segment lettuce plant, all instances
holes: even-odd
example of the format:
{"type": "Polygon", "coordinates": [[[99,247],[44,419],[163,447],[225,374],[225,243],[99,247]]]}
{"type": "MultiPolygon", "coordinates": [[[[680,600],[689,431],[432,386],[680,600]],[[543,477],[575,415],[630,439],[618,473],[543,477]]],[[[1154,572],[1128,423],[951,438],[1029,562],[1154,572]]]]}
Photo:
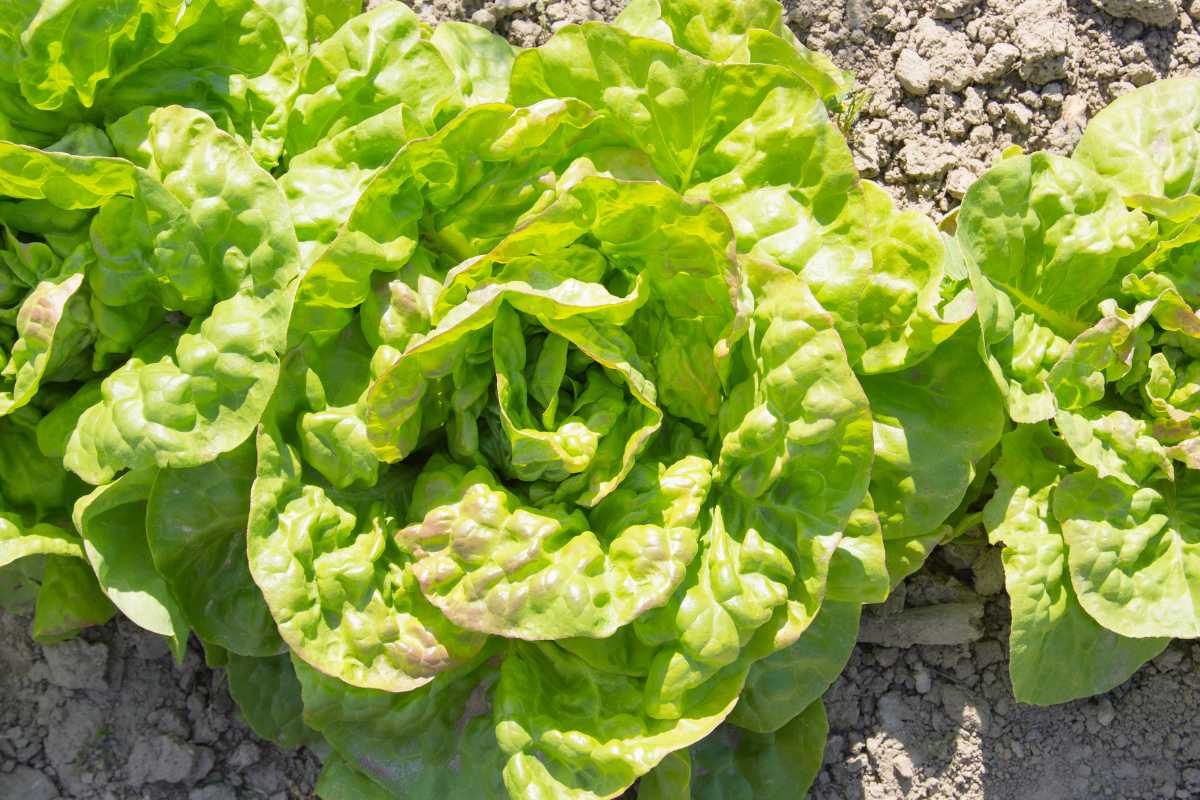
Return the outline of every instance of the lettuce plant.
{"type": "Polygon", "coordinates": [[[1147,86],[1118,100],[1092,120],[1071,159],[1043,153],[1013,155],[1000,161],[969,190],[959,211],[957,234],[978,296],[984,354],[1006,396],[1013,430],[1005,435],[993,470],[997,487],[983,514],[992,540],[1002,544],[1007,586],[1012,602],[1011,674],[1016,697],[1027,702],[1054,703],[1102,692],[1124,681],[1141,663],[1161,652],[1171,637],[1200,637],[1196,518],[1200,438],[1197,413],[1197,268],[1200,252],[1200,82],[1195,79],[1175,79],[1147,86]]]}
{"type": "Polygon", "coordinates": [[[361,15],[335,3],[264,0],[9,3],[0,17],[0,52],[13,67],[0,87],[3,393],[0,408],[0,578],[16,598],[35,597],[35,635],[54,639],[120,612],[182,651],[195,633],[256,731],[290,745],[308,744],[326,755],[322,797],[617,797],[639,780],[642,797],[796,795],[818,769],[827,722],[819,698],[849,657],[863,603],[879,602],[945,538],[1003,429],[1004,395],[979,352],[974,293],[958,258],[927,218],[896,210],[882,189],[859,178],[834,114],[850,105],[851,78],[793,40],[774,1],[637,0],[613,23],[563,27],[544,47],[519,52],[490,32],[459,22],[428,28],[398,2],[361,15]]]}

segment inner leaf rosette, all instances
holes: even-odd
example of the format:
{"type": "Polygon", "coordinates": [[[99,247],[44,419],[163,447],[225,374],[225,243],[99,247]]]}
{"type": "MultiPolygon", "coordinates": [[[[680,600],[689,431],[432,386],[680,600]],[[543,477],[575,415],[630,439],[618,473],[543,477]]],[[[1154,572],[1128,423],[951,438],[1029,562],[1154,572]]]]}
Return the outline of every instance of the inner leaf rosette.
{"type": "Polygon", "coordinates": [[[715,206],[687,201],[658,183],[624,181],[592,175],[564,187],[556,200],[485,254],[452,268],[431,305],[432,329],[416,338],[371,387],[364,402],[368,438],[380,458],[406,460],[443,440],[450,457],[430,460],[416,483],[410,524],[397,535],[402,547],[416,558],[415,573],[427,598],[460,626],[507,637],[533,639],[607,636],[649,609],[665,604],[697,552],[701,510],[711,486],[712,465],[704,444],[679,423],[675,436],[661,431],[671,414],[701,421],[716,411],[730,340],[741,323],[741,299],[728,222],[715,206]],[[708,398],[690,390],[704,385],[708,398]]]}

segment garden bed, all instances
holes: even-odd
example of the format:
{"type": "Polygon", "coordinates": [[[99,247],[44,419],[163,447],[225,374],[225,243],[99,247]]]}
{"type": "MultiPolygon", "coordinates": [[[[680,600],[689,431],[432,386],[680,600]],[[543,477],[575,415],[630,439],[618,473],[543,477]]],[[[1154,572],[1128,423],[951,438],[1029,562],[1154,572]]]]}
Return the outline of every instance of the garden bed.
{"type": "MultiPolygon", "coordinates": [[[[1124,685],[1104,696],[1043,709],[1014,702],[1008,678],[1008,602],[996,578],[995,557],[966,545],[938,554],[898,597],[866,613],[873,643],[861,643],[826,698],[830,729],[825,763],[810,793],[813,798],[988,798],[1185,798],[1200,795],[1200,724],[1190,710],[1200,707],[1200,646],[1177,641],[1124,685]],[[896,623],[913,609],[950,603],[967,609],[967,624],[956,627],[959,644],[919,644],[936,635],[896,623]]],[[[954,208],[969,184],[1010,145],[1069,153],[1090,117],[1118,96],[1158,78],[1200,73],[1200,0],[1104,0],[1001,2],[981,0],[802,0],[787,5],[790,26],[803,43],[852,71],[868,92],[849,137],[860,173],[879,180],[901,204],[938,216],[954,208]]],[[[274,800],[309,797],[320,766],[306,750],[286,752],[257,739],[238,719],[221,673],[208,670],[194,640],[181,668],[159,639],[122,620],[85,632],[82,638],[43,648],[28,639],[26,618],[0,616],[0,698],[0,797],[101,799],[274,800]]],[[[462,2],[438,0],[415,6],[426,20],[466,19],[494,29],[521,46],[538,44],[563,23],[612,18],[621,8],[608,0],[462,2]]]]}

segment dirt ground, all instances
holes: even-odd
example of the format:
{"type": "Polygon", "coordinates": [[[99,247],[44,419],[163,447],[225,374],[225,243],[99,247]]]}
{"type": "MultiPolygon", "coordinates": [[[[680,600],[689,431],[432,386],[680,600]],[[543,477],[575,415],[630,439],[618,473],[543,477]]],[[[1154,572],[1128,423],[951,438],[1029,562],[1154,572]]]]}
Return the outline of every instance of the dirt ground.
{"type": "MultiPolygon", "coordinates": [[[[950,798],[969,800],[1065,800],[1077,798],[1200,798],[1200,644],[1177,642],[1125,685],[1101,697],[1046,709],[1015,704],[1007,678],[1007,606],[994,569],[970,569],[971,560],[953,552],[936,557],[933,569],[910,580],[904,595],[871,612],[868,636],[826,698],[831,728],[825,763],[810,796],[819,800],[950,798]],[[953,646],[909,646],[899,638],[906,608],[945,601],[983,605],[977,640],[953,646]]],[[[936,214],[951,209],[973,178],[1007,145],[1070,151],[1089,116],[1115,97],[1159,77],[1200,73],[1200,0],[790,0],[789,22],[802,41],[855,72],[871,95],[851,136],[860,170],[885,184],[903,203],[936,214]]],[[[0,800],[283,800],[310,797],[319,762],[310,752],[284,752],[257,739],[238,719],[221,674],[206,669],[196,648],[178,668],[157,638],[118,621],[74,641],[44,648],[30,642],[26,618],[0,617],[0,800]]],[[[569,21],[611,18],[620,8],[619,0],[419,0],[415,5],[424,17],[468,19],[493,28],[520,44],[535,44],[569,21]]]]}

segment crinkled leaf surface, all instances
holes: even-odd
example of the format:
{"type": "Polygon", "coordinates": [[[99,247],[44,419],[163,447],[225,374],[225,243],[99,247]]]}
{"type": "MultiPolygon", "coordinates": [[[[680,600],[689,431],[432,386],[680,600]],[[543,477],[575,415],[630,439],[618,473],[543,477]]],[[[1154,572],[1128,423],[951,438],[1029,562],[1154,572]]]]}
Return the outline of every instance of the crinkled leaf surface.
{"type": "Polygon", "coordinates": [[[600,671],[551,643],[516,644],[503,662],[494,698],[497,741],[508,757],[503,778],[511,797],[546,796],[585,798],[614,797],[671,752],[694,743],[710,732],[730,710],[720,695],[689,707],[687,713],[675,719],[656,719],[646,715],[643,704],[644,678],[600,671]]]}
{"type": "Polygon", "coordinates": [[[251,496],[248,548],[251,574],[262,591],[284,641],[298,658],[353,685],[403,693],[430,682],[437,674],[469,660],[482,647],[484,636],[457,628],[422,596],[409,559],[399,550],[394,537],[401,526],[412,479],[399,470],[383,478],[374,488],[339,491],[307,476],[297,453],[277,433],[264,430],[258,434],[258,465],[251,496]]]}
{"type": "Polygon", "coordinates": [[[288,125],[287,152],[296,157],[321,141],[390,108],[406,104],[427,126],[447,121],[464,107],[456,76],[437,47],[428,40],[415,13],[402,4],[387,3],[352,19],[314,48],[300,78],[299,89],[288,125]]]}
{"type": "Polygon", "coordinates": [[[645,475],[636,476],[643,492],[613,497],[614,504],[633,499],[639,506],[624,513],[617,526],[607,525],[593,532],[584,513],[553,506],[538,508],[524,506],[519,497],[504,489],[484,467],[471,470],[431,461],[414,488],[414,506],[430,508],[421,520],[396,534],[401,546],[415,554],[413,570],[427,598],[457,624],[476,631],[523,639],[556,639],[577,636],[606,637],[650,608],[662,605],[682,581],[697,548],[698,518],[711,482],[711,464],[701,457],[691,455],[673,464],[644,465],[645,475]],[[441,504],[441,497],[455,498],[453,504],[441,504]]]}
{"type": "Polygon", "coordinates": [[[823,598],[830,560],[849,518],[865,498],[867,473],[872,459],[870,415],[865,396],[853,374],[832,324],[800,281],[790,272],[758,263],[750,281],[763,301],[754,310],[748,335],[734,355],[731,377],[736,381],[721,415],[722,448],[714,490],[716,507],[687,581],[671,603],[648,617],[638,634],[645,639],[661,637],[662,645],[650,664],[650,712],[666,720],[682,712],[689,692],[697,691],[723,672],[734,675],[758,659],[795,641],[812,621],[823,598]]]}
{"type": "Polygon", "coordinates": [[[1012,605],[1012,631],[1010,641],[1010,666],[1014,695],[1024,703],[1053,704],[1102,693],[1125,681],[1144,662],[1158,654],[1168,642],[1161,638],[1127,638],[1101,625],[1083,608],[1073,587],[1068,564],[1068,543],[1050,508],[1056,488],[1069,472],[1070,454],[1046,424],[1021,427],[1003,437],[1002,455],[993,470],[998,482],[996,493],[985,508],[984,520],[992,540],[1002,543],[1006,585],[1012,605]]]}
{"type": "Polygon", "coordinates": [[[204,262],[221,276],[216,302],[207,316],[193,319],[170,352],[155,358],[136,355],[102,381],[103,401],[83,414],[70,440],[64,463],[90,482],[102,484],[122,468],[197,466],[235,447],[249,436],[262,414],[277,381],[294,283],[299,269],[297,245],[283,193],[268,174],[255,164],[248,151],[200,112],[174,106],[125,119],[117,144],[188,208],[202,239],[204,262]]]}
{"type": "Polygon", "coordinates": [[[1200,482],[1189,469],[1172,482],[1159,481],[1136,487],[1083,471],[1064,478],[1054,496],[1053,511],[1069,548],[1069,565],[1072,582],[1083,607],[1106,628],[1126,636],[1168,636],[1192,638],[1200,635],[1200,618],[1195,609],[1200,588],[1200,534],[1195,525],[1196,502],[1200,502],[1200,482]]]}
{"type": "Polygon", "coordinates": [[[1144,214],[1127,209],[1119,192],[1088,168],[1069,159],[1043,153],[1003,159],[969,189],[958,218],[957,236],[972,276],[972,283],[978,297],[983,338],[995,366],[1001,372],[1011,414],[1017,422],[1034,422],[1054,416],[1053,398],[1043,383],[1056,355],[1056,337],[1075,338],[1099,318],[1098,295],[1121,269],[1121,262],[1147,244],[1153,231],[1144,214]]]}
{"type": "Polygon", "coordinates": [[[1156,82],[1116,100],[1091,120],[1072,157],[1086,164],[1120,188],[1127,195],[1143,194],[1171,198],[1200,194],[1200,80],[1193,78],[1180,78],[1156,82]]]}

